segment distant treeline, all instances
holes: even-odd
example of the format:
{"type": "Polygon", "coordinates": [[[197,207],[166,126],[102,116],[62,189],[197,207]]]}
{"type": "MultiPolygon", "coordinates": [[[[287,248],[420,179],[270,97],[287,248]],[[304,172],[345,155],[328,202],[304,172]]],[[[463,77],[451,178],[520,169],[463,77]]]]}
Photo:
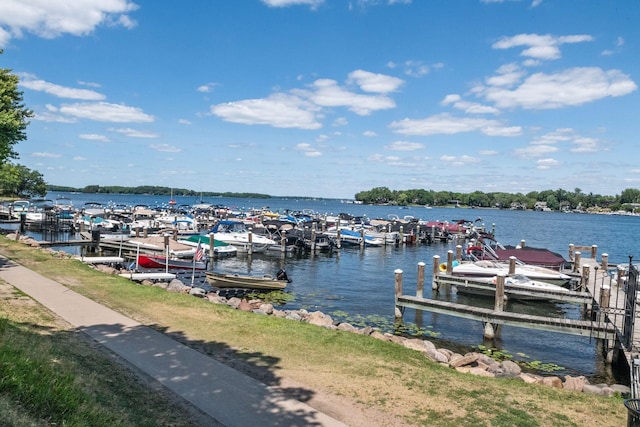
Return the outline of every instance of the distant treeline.
{"type": "Polygon", "coordinates": [[[377,187],[367,191],[361,191],[354,196],[357,201],[368,204],[386,204],[403,206],[412,205],[447,206],[456,205],[482,208],[525,209],[578,210],[596,209],[623,210],[632,211],[637,208],[640,201],[640,190],[631,188],[624,190],[620,195],[606,196],[591,193],[585,194],[577,187],[573,192],[561,189],[555,190],[534,191],[526,194],[497,192],[485,193],[478,191],[471,193],[461,193],[418,189],[406,190],[391,190],[386,187],[377,187]]]}
{"type": "Polygon", "coordinates": [[[128,194],[143,195],[147,194],[152,195],[203,197],[224,197],[247,198],[271,198],[270,195],[255,193],[208,192],[197,192],[192,190],[158,186],[139,186],[135,187],[107,186],[91,185],[80,188],[62,186],[48,185],[47,190],[51,192],[74,192],[94,194],[102,193],[103,194],[128,194]]]}

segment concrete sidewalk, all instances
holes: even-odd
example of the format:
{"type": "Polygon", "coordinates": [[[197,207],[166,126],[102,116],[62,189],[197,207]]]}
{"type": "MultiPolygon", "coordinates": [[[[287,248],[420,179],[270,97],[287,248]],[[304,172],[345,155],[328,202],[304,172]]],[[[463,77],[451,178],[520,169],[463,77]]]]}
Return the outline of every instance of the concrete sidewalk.
{"type": "Polygon", "coordinates": [[[0,257],[0,278],[27,294],[96,341],[171,390],[224,426],[340,426],[346,425],[298,401],[284,396],[279,392],[164,335],[93,301],[8,259],[0,257]]]}

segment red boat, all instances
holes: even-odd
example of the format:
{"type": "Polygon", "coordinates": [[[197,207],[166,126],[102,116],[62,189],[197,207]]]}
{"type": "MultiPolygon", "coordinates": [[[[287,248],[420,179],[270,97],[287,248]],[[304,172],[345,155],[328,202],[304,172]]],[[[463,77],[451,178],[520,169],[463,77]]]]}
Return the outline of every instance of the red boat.
{"type": "Polygon", "coordinates": [[[175,269],[190,270],[195,268],[195,270],[206,270],[208,265],[204,262],[201,262],[190,260],[169,258],[167,261],[166,256],[145,254],[139,254],[137,263],[139,267],[151,269],[164,269],[168,267],[170,269],[175,269]]]}

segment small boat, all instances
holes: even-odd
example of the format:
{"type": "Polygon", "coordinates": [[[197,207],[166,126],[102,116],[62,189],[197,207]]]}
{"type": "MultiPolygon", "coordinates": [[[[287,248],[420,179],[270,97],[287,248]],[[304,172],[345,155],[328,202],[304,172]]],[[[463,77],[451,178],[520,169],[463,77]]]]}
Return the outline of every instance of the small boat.
{"type": "Polygon", "coordinates": [[[205,262],[189,260],[170,258],[167,259],[165,256],[148,254],[139,254],[137,257],[137,263],[139,267],[151,269],[163,269],[167,268],[172,269],[178,269],[187,270],[191,269],[200,270],[207,270],[207,263],[205,262]]]}
{"type": "Polygon", "coordinates": [[[221,273],[206,271],[206,280],[213,286],[219,288],[239,288],[265,290],[280,290],[285,289],[290,280],[284,270],[279,270],[275,277],[268,275],[258,276],[234,274],[230,273],[221,273]]]}
{"type": "Polygon", "coordinates": [[[338,231],[340,231],[340,241],[341,245],[359,246],[362,242],[366,246],[370,246],[374,247],[383,246],[385,242],[379,237],[368,234],[366,232],[362,233],[359,231],[346,228],[341,228],[338,230],[329,230],[325,232],[325,235],[335,242],[338,238],[338,231]],[[364,236],[364,242],[363,239],[363,234],[364,236]]]}
{"type": "Polygon", "coordinates": [[[255,253],[264,252],[270,247],[276,244],[273,240],[259,234],[249,233],[249,230],[243,222],[228,220],[221,220],[212,228],[211,232],[216,240],[219,240],[236,247],[238,251],[247,252],[250,250],[255,253]]]}
{"type": "MultiPolygon", "coordinates": [[[[452,267],[452,274],[457,276],[476,277],[493,277],[502,274],[507,276],[509,271],[509,264],[507,263],[485,260],[471,262],[461,262],[452,267]]],[[[562,273],[548,268],[525,264],[516,264],[515,269],[515,274],[523,275],[531,279],[559,285],[568,284],[571,280],[571,276],[562,273]]],[[[446,264],[444,268],[446,271],[446,264]]]]}
{"type": "MultiPolygon", "coordinates": [[[[505,299],[534,300],[549,300],[551,295],[556,296],[564,294],[568,294],[569,290],[561,286],[541,281],[534,280],[521,274],[505,277],[504,288],[505,299]],[[525,293],[514,292],[512,291],[525,291],[525,293]]],[[[495,276],[490,278],[486,277],[469,277],[468,279],[472,281],[486,283],[487,287],[470,286],[462,284],[456,286],[457,292],[467,294],[490,296],[494,296],[497,277],[495,276]]]]}
{"type": "MultiPolygon", "coordinates": [[[[210,249],[210,237],[201,235],[193,235],[186,238],[182,238],[177,240],[177,242],[190,246],[196,247],[200,245],[204,251],[208,253],[210,249]]],[[[233,256],[237,254],[237,248],[234,246],[219,240],[214,239],[214,256],[220,257],[233,256]]]]}

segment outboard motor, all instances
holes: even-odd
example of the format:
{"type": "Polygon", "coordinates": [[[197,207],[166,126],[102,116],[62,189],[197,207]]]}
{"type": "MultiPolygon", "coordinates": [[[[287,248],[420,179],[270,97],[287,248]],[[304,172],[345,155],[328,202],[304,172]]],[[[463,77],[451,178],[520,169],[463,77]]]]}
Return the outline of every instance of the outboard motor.
{"type": "Polygon", "coordinates": [[[283,269],[281,269],[277,272],[276,277],[279,280],[284,280],[290,283],[291,281],[288,277],[288,276],[285,270],[283,269]]]}

